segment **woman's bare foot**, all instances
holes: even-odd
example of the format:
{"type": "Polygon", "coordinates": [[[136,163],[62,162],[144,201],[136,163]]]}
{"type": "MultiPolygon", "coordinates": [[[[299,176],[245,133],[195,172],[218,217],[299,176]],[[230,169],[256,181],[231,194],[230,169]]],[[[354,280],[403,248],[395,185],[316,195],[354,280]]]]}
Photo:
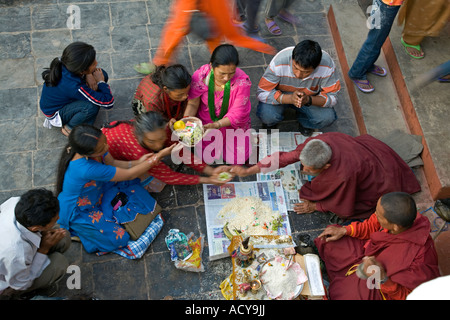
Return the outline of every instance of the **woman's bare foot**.
{"type": "Polygon", "coordinates": [[[424,51],[423,53],[422,49],[418,50],[416,48],[412,47],[405,47],[405,48],[409,54],[413,56],[418,58],[423,57],[424,57],[424,51]]]}

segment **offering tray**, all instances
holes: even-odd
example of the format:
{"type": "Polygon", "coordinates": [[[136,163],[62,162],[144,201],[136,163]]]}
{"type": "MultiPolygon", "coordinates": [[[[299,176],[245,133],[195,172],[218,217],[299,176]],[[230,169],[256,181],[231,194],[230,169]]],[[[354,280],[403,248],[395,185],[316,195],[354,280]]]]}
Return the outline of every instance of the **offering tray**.
{"type": "Polygon", "coordinates": [[[201,141],[205,133],[202,121],[196,117],[185,117],[178,121],[183,121],[185,125],[185,128],[178,130],[174,130],[173,125],[169,127],[171,128],[172,134],[178,137],[180,143],[185,146],[190,147],[194,146],[201,141]]]}

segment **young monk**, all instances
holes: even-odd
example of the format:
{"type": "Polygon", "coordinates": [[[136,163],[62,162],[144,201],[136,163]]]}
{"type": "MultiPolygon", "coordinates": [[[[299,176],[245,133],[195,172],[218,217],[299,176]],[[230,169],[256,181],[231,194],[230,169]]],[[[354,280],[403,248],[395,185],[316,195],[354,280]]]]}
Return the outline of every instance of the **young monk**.
{"type": "Polygon", "coordinates": [[[343,299],[376,300],[384,299],[393,300],[404,300],[411,291],[419,285],[439,276],[439,271],[436,251],[430,233],[430,224],[428,218],[417,213],[416,206],[413,198],[409,194],[401,192],[393,192],[382,196],[377,203],[376,211],[366,220],[362,222],[354,222],[347,226],[330,225],[314,240],[320,256],[324,261],[330,281],[329,291],[330,299],[339,300],[343,299]],[[373,276],[373,280],[360,278],[355,271],[359,264],[363,264],[362,271],[367,276],[373,276]],[[377,277],[373,272],[379,272],[377,277]]]}

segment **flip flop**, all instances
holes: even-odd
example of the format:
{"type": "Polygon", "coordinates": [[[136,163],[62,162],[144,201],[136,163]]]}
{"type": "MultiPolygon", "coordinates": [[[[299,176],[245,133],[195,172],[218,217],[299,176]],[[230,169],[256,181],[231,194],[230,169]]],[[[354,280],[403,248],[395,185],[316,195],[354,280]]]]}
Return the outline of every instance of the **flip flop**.
{"type": "Polygon", "coordinates": [[[403,45],[407,54],[413,58],[416,59],[422,59],[424,58],[424,54],[422,50],[420,45],[410,45],[405,42],[404,42],[403,38],[401,38],[401,42],[403,45]],[[420,56],[415,56],[408,52],[407,48],[412,48],[420,52],[422,52],[422,55],[420,56]]]}
{"type": "Polygon", "coordinates": [[[363,92],[366,93],[370,93],[374,91],[375,89],[370,83],[368,80],[360,80],[352,79],[352,80],[358,88],[359,89],[363,92]],[[361,86],[362,85],[370,86],[371,87],[370,89],[366,89],[361,86]]]}
{"type": "Polygon", "coordinates": [[[242,28],[247,36],[252,38],[256,40],[261,42],[266,43],[266,41],[262,38],[259,36],[258,32],[260,31],[260,27],[259,26],[255,29],[252,31],[249,30],[247,25],[245,21],[243,24],[238,27],[242,28]]]}
{"type": "Polygon", "coordinates": [[[256,28],[251,30],[249,26],[247,25],[247,21],[246,21],[239,25],[239,27],[241,27],[245,32],[250,33],[258,33],[260,31],[260,27],[258,26],[256,26],[256,28]]]}
{"type": "Polygon", "coordinates": [[[152,73],[156,68],[156,66],[152,63],[142,63],[138,64],[133,66],[135,67],[133,67],[135,71],[142,74],[147,74],[145,75],[152,73]]]}
{"type": "Polygon", "coordinates": [[[280,35],[282,34],[281,30],[277,24],[273,19],[269,21],[266,18],[265,23],[267,27],[269,32],[274,35],[280,35]]]}
{"type": "Polygon", "coordinates": [[[370,73],[381,77],[385,77],[387,74],[387,73],[386,69],[377,65],[374,65],[374,70],[373,68],[370,72],[369,70],[370,73]]]}
{"type": "Polygon", "coordinates": [[[445,78],[448,76],[442,76],[444,77],[440,77],[439,76],[438,81],[444,83],[450,82],[450,78],[445,78]]]}
{"type": "Polygon", "coordinates": [[[280,18],[287,22],[297,26],[300,24],[300,20],[297,17],[286,11],[284,11],[284,13],[279,12],[278,17],[280,18]]]}

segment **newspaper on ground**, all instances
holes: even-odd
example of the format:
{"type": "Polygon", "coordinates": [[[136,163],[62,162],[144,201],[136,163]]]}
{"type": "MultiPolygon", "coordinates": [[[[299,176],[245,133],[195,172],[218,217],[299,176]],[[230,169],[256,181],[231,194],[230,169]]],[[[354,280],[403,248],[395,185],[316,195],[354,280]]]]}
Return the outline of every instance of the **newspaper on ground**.
{"type": "MultiPolygon", "coordinates": [[[[207,184],[203,185],[205,209],[209,257],[211,261],[229,256],[228,247],[231,242],[224,231],[224,222],[223,217],[219,214],[228,203],[236,199],[248,197],[254,197],[262,200],[263,204],[271,208],[272,213],[280,218],[280,226],[272,233],[275,235],[290,235],[291,231],[286,204],[285,195],[281,184],[281,180],[262,181],[236,182],[232,182],[219,186],[207,184]]],[[[240,208],[243,211],[247,208],[240,208]]]]}
{"type": "MultiPolygon", "coordinates": [[[[282,168],[280,168],[268,173],[261,173],[257,174],[257,181],[265,181],[277,179],[281,180],[287,203],[287,211],[293,211],[294,204],[300,202],[299,191],[302,185],[302,180],[306,181],[310,179],[308,176],[300,173],[300,161],[282,168]]],[[[258,159],[261,160],[265,157],[279,151],[282,152],[288,152],[293,150],[300,144],[304,143],[307,138],[298,132],[280,132],[268,134],[266,132],[262,131],[257,134],[259,148],[258,155],[258,159]]],[[[320,132],[313,132],[313,137],[322,133],[320,132]]]]}

